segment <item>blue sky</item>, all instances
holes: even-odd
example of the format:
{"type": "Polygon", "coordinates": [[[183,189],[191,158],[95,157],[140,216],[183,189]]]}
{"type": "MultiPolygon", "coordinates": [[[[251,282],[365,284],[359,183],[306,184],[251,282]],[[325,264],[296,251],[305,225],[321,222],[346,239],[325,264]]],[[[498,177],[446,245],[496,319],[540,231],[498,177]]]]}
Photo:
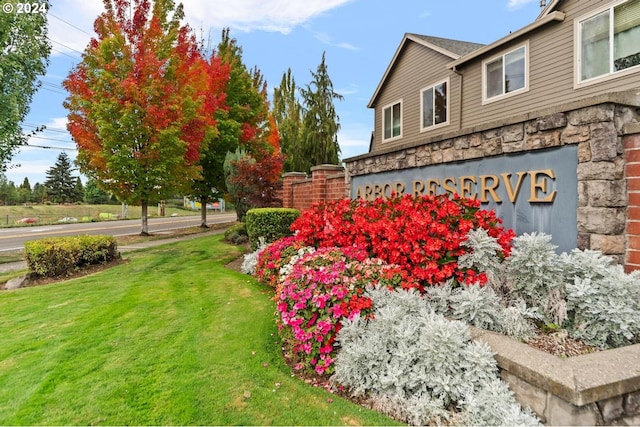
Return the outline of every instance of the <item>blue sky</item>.
{"type": "MultiPolygon", "coordinates": [[[[185,21],[199,34],[203,34],[215,46],[219,41],[222,28],[228,27],[242,49],[244,63],[250,68],[257,66],[265,77],[270,91],[279,84],[284,72],[290,67],[298,87],[307,86],[325,51],[328,71],[336,92],[344,96],[344,101],[335,101],[341,127],[338,138],[343,158],[366,153],[373,125],[373,112],[367,105],[403,37],[407,32],[481,43],[490,43],[534,21],[540,12],[540,0],[400,0],[393,2],[386,0],[182,0],[186,15],[185,21]]],[[[23,147],[5,175],[18,185],[28,176],[31,185],[45,180],[45,174],[64,147],[72,159],[76,157],[75,145],[66,130],[66,111],[62,105],[66,95],[60,84],[77,63],[93,32],[93,21],[103,9],[102,0],[52,0],[52,6],[48,14],[49,34],[53,48],[47,75],[42,78],[43,85],[34,98],[29,115],[25,121],[25,131],[31,131],[35,125],[47,125],[47,130],[30,140],[30,147],[23,147]]]]}

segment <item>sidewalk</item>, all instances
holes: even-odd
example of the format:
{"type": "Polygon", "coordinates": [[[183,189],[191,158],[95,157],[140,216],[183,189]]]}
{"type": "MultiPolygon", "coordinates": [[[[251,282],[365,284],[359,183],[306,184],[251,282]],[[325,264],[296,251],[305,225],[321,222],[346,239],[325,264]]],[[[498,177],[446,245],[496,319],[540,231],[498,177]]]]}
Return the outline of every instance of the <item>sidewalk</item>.
{"type": "MultiPolygon", "coordinates": [[[[174,237],[170,236],[153,240],[123,246],[119,246],[118,249],[122,254],[133,251],[167,244],[174,242],[189,240],[210,235],[221,234],[225,232],[226,228],[222,228],[220,229],[214,229],[200,233],[183,236],[174,237]]],[[[18,261],[16,262],[6,263],[0,264],[0,273],[22,270],[27,268],[26,261],[18,261]]],[[[154,234],[156,236],[162,236],[161,232],[154,234]]]]}

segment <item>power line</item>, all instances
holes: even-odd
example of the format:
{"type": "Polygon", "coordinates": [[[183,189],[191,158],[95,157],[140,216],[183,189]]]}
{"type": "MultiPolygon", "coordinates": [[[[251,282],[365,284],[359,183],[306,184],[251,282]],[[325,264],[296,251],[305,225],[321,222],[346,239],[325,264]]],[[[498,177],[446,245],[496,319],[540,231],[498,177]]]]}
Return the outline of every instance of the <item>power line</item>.
{"type": "MultiPolygon", "coordinates": [[[[60,133],[65,134],[69,131],[65,130],[67,129],[45,126],[45,130],[44,128],[43,131],[60,133]]],[[[27,126],[26,127],[38,129],[44,126],[45,125],[38,125],[30,123],[23,123],[23,126],[27,126]]]]}
{"type": "Polygon", "coordinates": [[[39,136],[35,135],[36,136],[31,136],[31,138],[46,140],[60,142],[68,143],[73,144],[73,141],[59,139],[46,137],[39,136]]]}
{"type": "Polygon", "coordinates": [[[46,87],[41,87],[41,89],[46,90],[50,92],[63,95],[67,95],[67,93],[59,91],[46,87]]]}
{"type": "Polygon", "coordinates": [[[78,60],[78,58],[68,54],[68,53],[61,51],[52,47],[51,50],[75,60],[78,60]]]}
{"type": "MultiPolygon", "coordinates": [[[[47,38],[48,40],[74,52],[76,52],[80,54],[84,53],[82,52],[77,50],[60,42],[54,40],[48,37],[47,38]]],[[[74,59],[76,59],[75,57],[74,59]]],[[[53,48],[52,49],[53,51],[53,48]]]]}
{"type": "Polygon", "coordinates": [[[91,37],[93,37],[93,35],[84,30],[53,14],[50,11],[46,14],[76,29],[83,33],[88,35],[91,37]]]}
{"type": "Polygon", "coordinates": [[[58,147],[52,146],[43,146],[39,145],[28,144],[23,146],[24,147],[28,147],[46,149],[53,149],[67,151],[77,151],[77,148],[58,147]]]}

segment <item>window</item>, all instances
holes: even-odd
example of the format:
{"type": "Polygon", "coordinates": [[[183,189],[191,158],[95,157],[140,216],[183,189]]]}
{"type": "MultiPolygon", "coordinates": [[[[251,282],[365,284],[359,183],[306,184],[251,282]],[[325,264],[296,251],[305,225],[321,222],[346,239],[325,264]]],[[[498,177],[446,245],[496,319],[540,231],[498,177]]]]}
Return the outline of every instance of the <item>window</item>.
{"type": "Polygon", "coordinates": [[[421,92],[421,130],[423,131],[435,126],[448,124],[448,79],[435,85],[424,89],[421,92]]]}
{"type": "Polygon", "coordinates": [[[599,12],[595,15],[577,21],[578,43],[578,81],[582,82],[600,77],[610,76],[621,71],[640,65],[640,0],[626,0],[599,12]]]}
{"type": "Polygon", "coordinates": [[[484,86],[483,101],[490,102],[499,98],[523,91],[528,90],[527,61],[527,46],[525,45],[483,63],[484,86]]]}
{"type": "Polygon", "coordinates": [[[383,141],[394,139],[402,136],[402,114],[401,101],[398,102],[383,108],[383,141]]]}

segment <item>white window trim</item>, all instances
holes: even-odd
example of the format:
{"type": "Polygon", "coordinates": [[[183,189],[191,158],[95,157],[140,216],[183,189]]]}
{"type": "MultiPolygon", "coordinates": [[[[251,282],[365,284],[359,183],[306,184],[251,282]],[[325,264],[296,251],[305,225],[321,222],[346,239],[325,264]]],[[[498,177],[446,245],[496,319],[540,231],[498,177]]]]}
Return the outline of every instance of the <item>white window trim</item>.
{"type": "Polygon", "coordinates": [[[400,99],[386,105],[381,109],[381,132],[382,142],[388,142],[400,139],[403,135],[403,99],[400,99]],[[390,138],[384,138],[384,125],[385,127],[384,113],[386,109],[392,107],[397,104],[400,104],[400,134],[397,136],[393,136],[390,138]]]}
{"type": "Polygon", "coordinates": [[[621,4],[625,3],[630,0],[619,0],[607,5],[591,11],[589,13],[574,19],[574,89],[578,89],[584,87],[603,82],[640,72],[640,66],[636,66],[619,71],[615,71],[596,77],[585,80],[580,80],[581,70],[581,46],[582,42],[581,38],[580,23],[608,10],[612,13],[614,8],[621,4]]]}
{"type": "Polygon", "coordinates": [[[529,56],[530,48],[528,39],[524,43],[504,51],[499,54],[482,61],[482,105],[484,105],[503,100],[529,91],[530,71],[529,67],[530,63],[529,56]],[[490,98],[486,97],[487,82],[486,69],[486,64],[506,55],[523,47],[524,47],[525,75],[524,87],[520,89],[490,98]]]}
{"type": "Polygon", "coordinates": [[[439,81],[432,85],[427,86],[421,89],[420,92],[420,132],[427,132],[450,124],[450,83],[450,79],[448,76],[446,79],[439,81]],[[423,127],[423,116],[424,112],[423,97],[423,92],[430,89],[435,89],[436,86],[443,84],[446,83],[447,90],[446,107],[446,111],[447,117],[446,121],[441,123],[432,125],[427,127],[423,127]]]}

